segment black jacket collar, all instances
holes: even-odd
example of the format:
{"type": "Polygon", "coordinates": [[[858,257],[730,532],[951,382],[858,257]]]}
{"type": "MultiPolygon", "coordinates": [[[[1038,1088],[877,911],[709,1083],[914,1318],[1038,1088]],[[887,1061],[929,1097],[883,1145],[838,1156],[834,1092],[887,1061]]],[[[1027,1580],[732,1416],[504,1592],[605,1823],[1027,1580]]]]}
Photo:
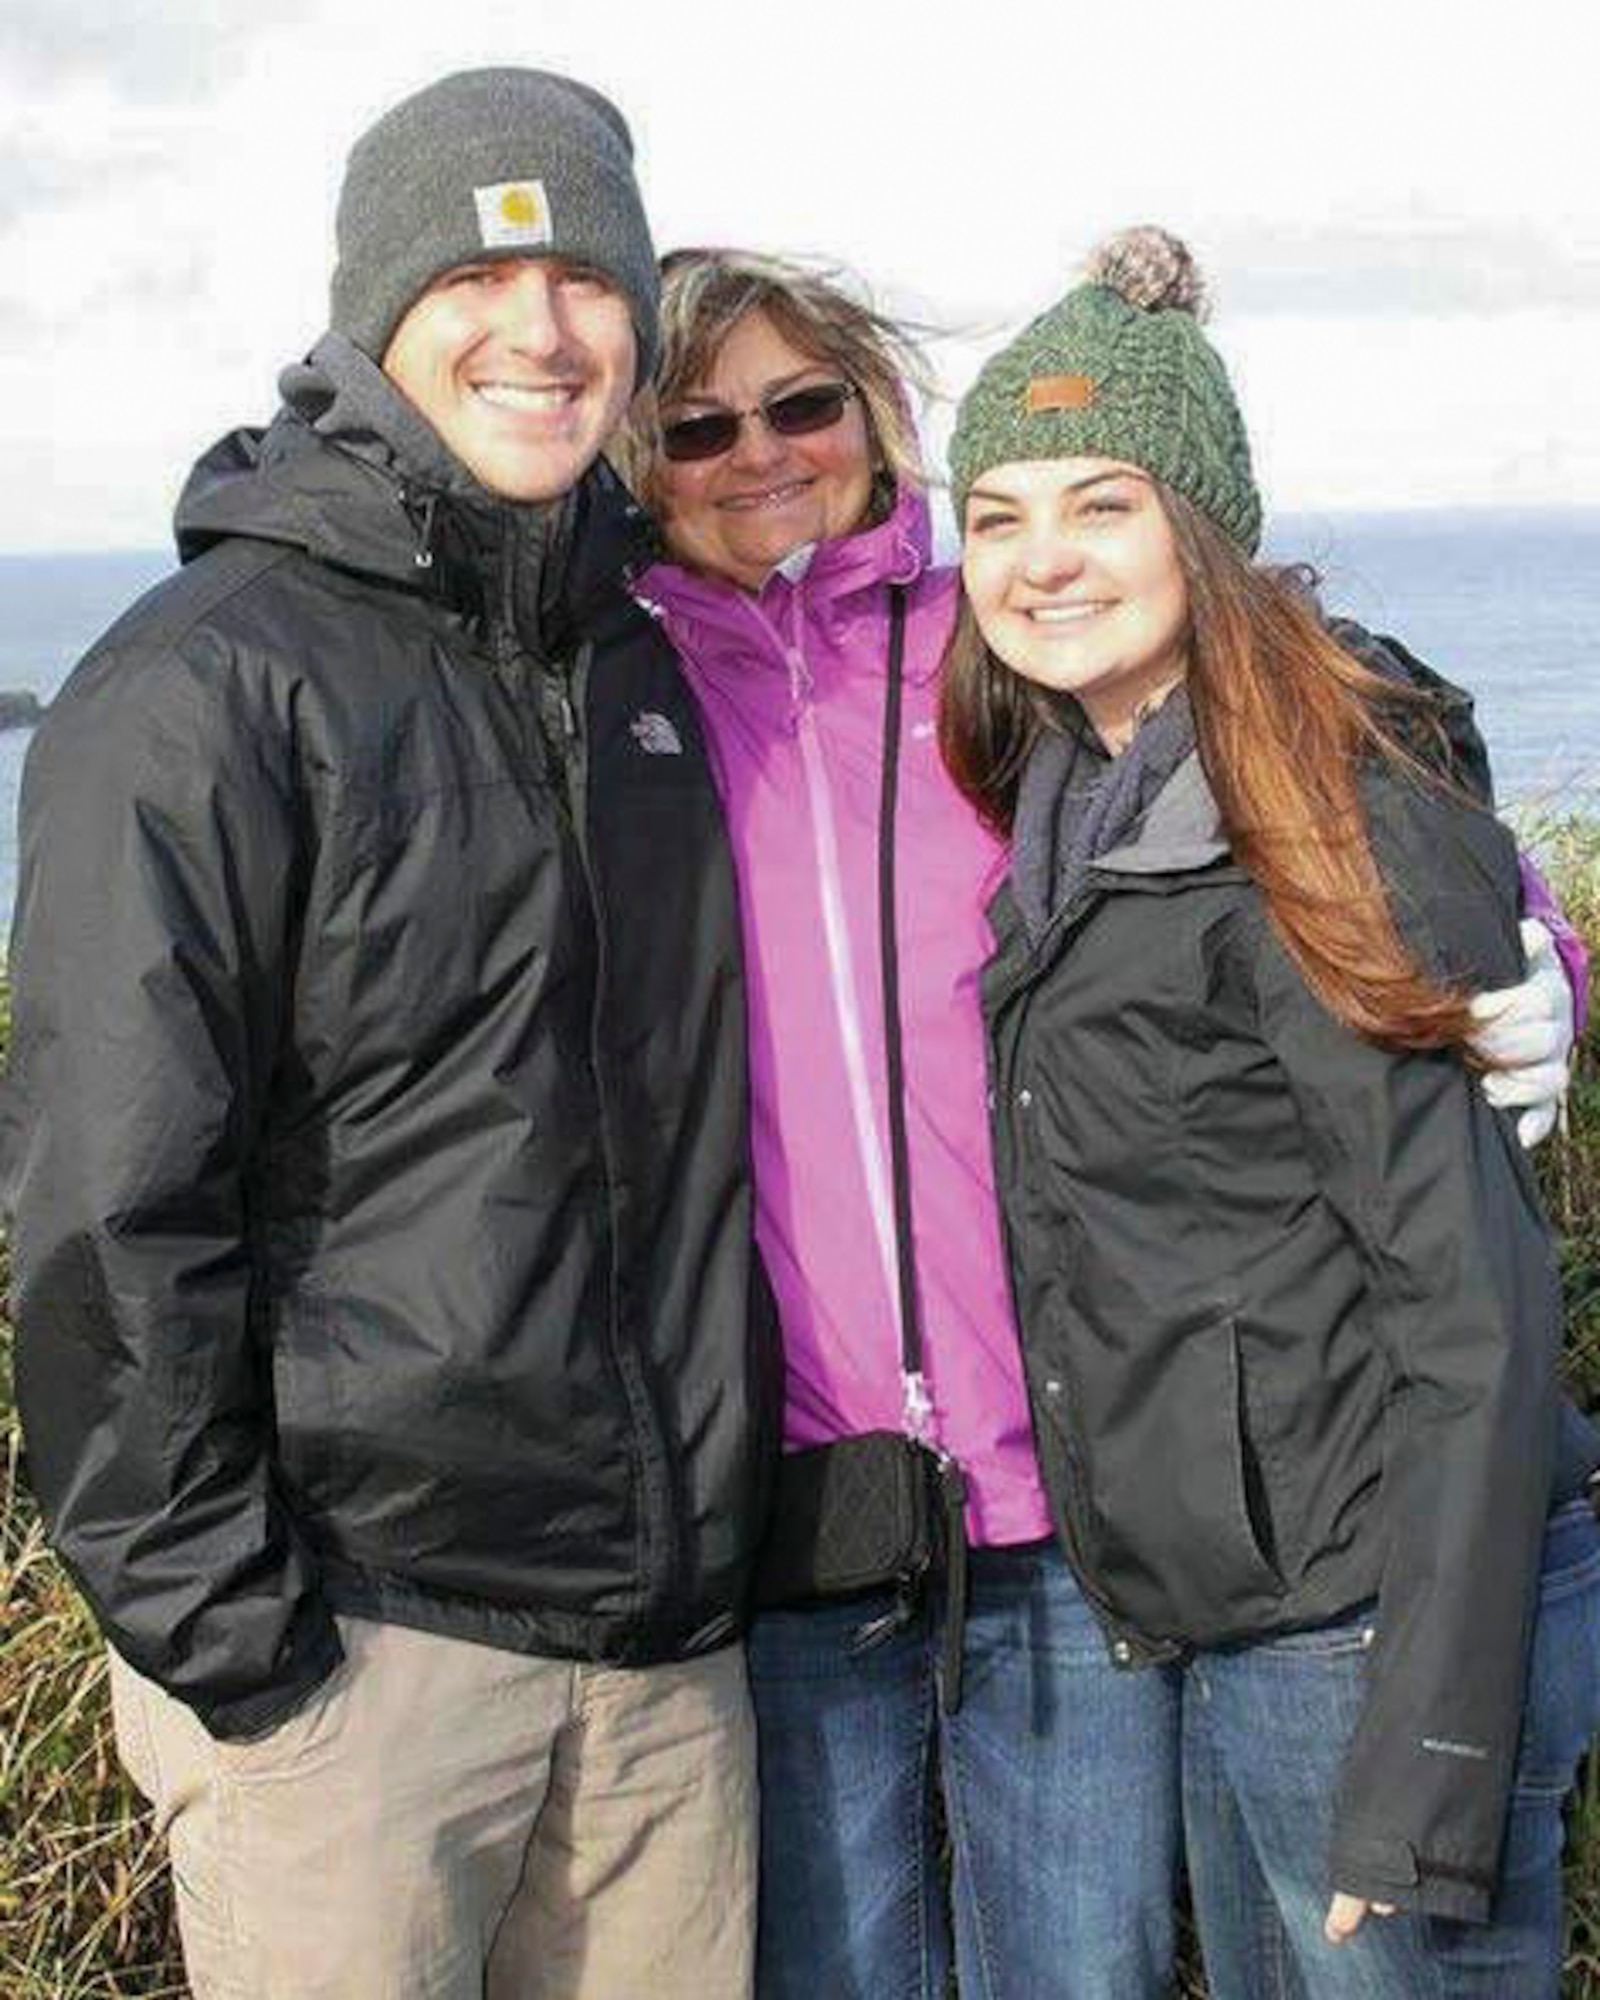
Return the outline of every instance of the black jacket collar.
{"type": "Polygon", "coordinates": [[[198,461],[179,500],[176,525],[180,557],[186,562],[226,537],[241,536],[293,545],[318,560],[445,603],[492,628],[511,631],[520,647],[541,658],[560,657],[622,591],[624,572],[648,553],[647,523],[607,463],[597,461],[573,490],[548,503],[512,503],[482,486],[375,364],[341,335],[328,334],[307,359],[283,372],[283,407],[267,430],[239,429],[224,437],[198,461]]]}

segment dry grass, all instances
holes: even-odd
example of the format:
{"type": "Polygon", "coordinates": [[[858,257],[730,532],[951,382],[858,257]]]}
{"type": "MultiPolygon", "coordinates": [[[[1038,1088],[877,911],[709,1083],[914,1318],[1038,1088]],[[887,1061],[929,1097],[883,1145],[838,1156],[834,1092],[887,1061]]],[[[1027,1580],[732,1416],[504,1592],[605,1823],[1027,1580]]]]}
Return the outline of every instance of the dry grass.
{"type": "Polygon", "coordinates": [[[171,1936],[164,1858],[113,1756],[103,1660],[90,1620],[44,1543],[20,1478],[20,1446],[9,1393],[9,1331],[5,1332],[0,1368],[7,1388],[0,1402],[0,1813],[0,1986],[7,2000],[151,2000],[185,1993],[171,1936]]]}

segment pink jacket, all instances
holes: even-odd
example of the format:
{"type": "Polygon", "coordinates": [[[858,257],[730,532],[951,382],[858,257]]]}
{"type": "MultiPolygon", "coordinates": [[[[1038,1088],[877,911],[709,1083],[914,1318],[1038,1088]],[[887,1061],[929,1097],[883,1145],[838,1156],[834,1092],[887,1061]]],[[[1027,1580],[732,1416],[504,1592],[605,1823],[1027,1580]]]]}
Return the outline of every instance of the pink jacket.
{"type": "Polygon", "coordinates": [[[724,797],[738,866],[749,992],[759,1239],[779,1299],[787,1367],[786,1442],[792,1447],[902,1424],[894,1231],[885,1101],[877,881],[877,832],[890,581],[909,592],[898,818],[898,928],[909,1151],[924,1357],[937,1435],[967,1475],[969,1534],[982,1545],[1043,1538],[1050,1526],[1036,1468],[992,1178],[977,975],[992,946],[983,908],[998,879],[1003,853],[946,776],[936,745],[936,672],[955,607],[955,575],[931,568],[927,508],[919,495],[903,495],[888,522],[818,549],[798,582],[774,575],[758,596],[663,563],[637,578],[636,593],[664,622],[699,699],[724,797]]]}

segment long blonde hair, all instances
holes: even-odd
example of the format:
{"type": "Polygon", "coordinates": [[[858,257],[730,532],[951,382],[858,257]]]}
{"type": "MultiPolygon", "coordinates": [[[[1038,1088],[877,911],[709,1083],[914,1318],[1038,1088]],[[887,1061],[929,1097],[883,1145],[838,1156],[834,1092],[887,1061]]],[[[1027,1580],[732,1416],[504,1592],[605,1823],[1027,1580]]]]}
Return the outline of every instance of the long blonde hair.
{"type": "Polygon", "coordinates": [[[752,312],[762,311],[794,349],[840,372],[858,391],[879,476],[874,500],[880,511],[898,485],[926,480],[910,396],[932,394],[932,378],[915,329],[874,309],[843,270],[736,250],[691,250],[669,252],[661,261],[661,356],[652,388],[640,397],[608,452],[636,494],[653,510],[659,510],[660,412],[705,381],[730,333],[752,312]]]}

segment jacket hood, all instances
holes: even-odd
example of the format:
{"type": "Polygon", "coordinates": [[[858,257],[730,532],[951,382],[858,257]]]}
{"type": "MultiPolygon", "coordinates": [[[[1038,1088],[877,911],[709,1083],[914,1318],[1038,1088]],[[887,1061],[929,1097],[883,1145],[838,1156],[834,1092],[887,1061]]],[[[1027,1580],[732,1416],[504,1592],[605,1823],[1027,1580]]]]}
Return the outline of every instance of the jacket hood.
{"type": "MultiPolygon", "coordinates": [[[[670,560],[657,561],[634,577],[634,595],[653,615],[665,618],[682,651],[698,652],[700,640],[747,632],[752,607],[769,626],[787,628],[797,594],[802,592],[808,614],[828,623],[845,621],[852,596],[891,583],[914,585],[930,567],[932,558],[931,516],[926,494],[921,488],[902,485],[886,519],[863,531],[802,546],[776,567],[758,592],[747,592],[724,577],[698,572],[670,560]]],[[[919,665],[929,674],[937,667],[936,655],[924,662],[907,660],[907,673],[920,679],[919,665]]],[[[764,653],[760,664],[782,669],[782,660],[764,653]]]]}
{"type": "Polygon", "coordinates": [[[283,406],[267,429],[240,428],[224,436],[198,460],[178,500],[175,525],[180,560],[188,562],[222,539],[239,536],[291,546],[319,561],[454,604],[490,621],[510,622],[535,652],[557,651],[603,593],[616,594],[622,570],[646,548],[644,518],[608,465],[599,460],[573,490],[548,503],[514,503],[482,486],[376,364],[343,336],[332,332],[280,377],[283,406]]]}

